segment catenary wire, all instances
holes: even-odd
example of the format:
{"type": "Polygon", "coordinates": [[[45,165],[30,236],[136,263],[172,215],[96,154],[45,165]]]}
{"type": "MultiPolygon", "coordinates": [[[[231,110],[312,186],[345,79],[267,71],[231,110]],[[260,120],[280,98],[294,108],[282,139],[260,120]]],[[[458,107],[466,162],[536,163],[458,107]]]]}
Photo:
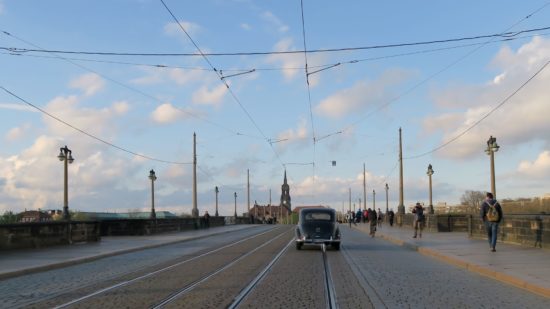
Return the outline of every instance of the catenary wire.
{"type": "MultiPolygon", "coordinates": [[[[64,50],[31,49],[11,47],[0,47],[2,49],[14,52],[27,52],[67,54],[97,55],[104,56],[150,56],[177,57],[188,56],[199,57],[222,56],[243,56],[266,55],[297,54],[304,53],[304,50],[280,51],[252,52],[242,52],[208,53],[143,53],[119,52],[78,51],[64,50]]],[[[402,43],[388,44],[357,47],[349,47],[325,49],[314,49],[305,51],[308,53],[316,53],[339,52],[365,50],[393,48],[414,46],[429,45],[456,42],[483,39],[500,37],[505,38],[513,37],[522,34],[536,31],[549,30],[550,26],[523,30],[515,32],[505,32],[497,34],[481,35],[465,37],[437,40],[402,43]]],[[[524,18],[528,18],[548,5],[548,3],[536,11],[524,18]]],[[[3,32],[9,34],[8,32],[1,30],[3,32]]]]}
{"type": "MultiPolygon", "coordinates": [[[[450,50],[476,46],[484,44],[483,42],[463,44],[439,48],[424,49],[416,51],[393,54],[364,58],[355,59],[328,64],[314,65],[308,65],[308,69],[316,69],[315,71],[311,71],[310,75],[330,69],[339,66],[347,64],[352,64],[402,57],[450,50]]],[[[0,54],[5,55],[47,59],[68,60],[86,62],[100,63],[147,67],[163,69],[175,69],[205,71],[211,71],[211,69],[197,66],[192,67],[184,66],[161,64],[132,62],[122,61],[104,60],[85,58],[77,58],[65,57],[61,58],[52,56],[4,51],[0,54]]],[[[304,70],[304,67],[261,67],[257,68],[246,68],[220,69],[220,71],[233,72],[245,72],[253,70],[258,71],[275,71],[298,70],[304,70]]],[[[495,43],[513,41],[523,39],[532,38],[536,36],[548,36],[550,33],[546,32],[516,37],[495,40],[489,43],[495,43]]],[[[8,50],[11,48],[0,47],[0,49],[8,50]]]]}
{"type": "MultiPolygon", "coordinates": [[[[498,35],[492,35],[488,41],[482,43],[482,44],[471,50],[462,56],[456,59],[439,70],[430,75],[395,97],[381,104],[376,108],[372,111],[361,117],[349,125],[338,131],[346,131],[356,126],[360,123],[369,118],[373,115],[379,112],[398,100],[407,95],[426,83],[442,73],[446,71],[457,64],[461,62],[479,50],[483,47],[492,42],[498,35]]],[[[515,32],[508,32],[508,31],[527,19],[531,17],[538,12],[539,12],[550,4],[550,1],[534,11],[528,15],[519,20],[511,26],[502,32],[503,36],[509,33],[517,33],[515,32]]]]}
{"type": "Polygon", "coordinates": [[[311,89],[309,79],[310,74],[308,70],[308,59],[307,55],[306,34],[305,26],[304,9],[304,5],[303,0],[300,0],[301,17],[302,31],[303,47],[304,53],[303,51],[305,65],[305,69],[304,71],[305,75],[307,92],[309,109],[310,118],[312,133],[313,151],[312,170],[313,174],[312,181],[313,182],[312,189],[315,190],[315,170],[316,148],[316,140],[315,127],[312,108],[311,89]]]}
{"type": "MultiPolygon", "coordinates": [[[[134,88],[107,76],[87,67],[63,57],[58,55],[53,52],[48,52],[53,55],[55,58],[63,60],[86,71],[96,74],[120,86],[129,90],[137,93],[141,95],[159,103],[162,103],[155,97],[138,89],[134,88]]],[[[245,135],[236,131],[214,122],[204,118],[196,114],[184,109],[174,105],[172,106],[177,109],[181,111],[181,112],[194,118],[203,121],[219,128],[233,133],[236,135],[245,135]]],[[[8,32],[2,31],[7,35],[27,44],[33,46],[37,48],[42,48],[35,44],[25,40],[8,32]]]]}
{"type": "Polygon", "coordinates": [[[456,136],[448,141],[437,147],[427,152],[421,154],[407,157],[403,159],[413,159],[421,157],[435,152],[441,149],[455,141],[467,133],[487,118],[494,112],[505,104],[519,92],[528,84],[540,73],[547,67],[550,61],[546,61],[543,66],[542,66],[529,78],[524,82],[514,91],[510,94],[503,100],[486,114],[466,129],[456,136]]]}
{"type": "Polygon", "coordinates": [[[2,86],[0,88],[13,97],[37,110],[42,113],[51,118],[89,137],[107,145],[114,148],[127,153],[146,159],[163,163],[182,165],[187,165],[193,163],[183,162],[179,162],[171,161],[160,159],[155,158],[132,151],[107,141],[73,125],[56,116],[33,104],[26,100],[9,90],[2,86]]]}
{"type": "Polygon", "coordinates": [[[169,14],[178,25],[198,51],[202,57],[208,64],[211,68],[213,72],[217,75],[220,80],[226,87],[226,88],[232,97],[238,104],[243,111],[252,123],[264,138],[274,153],[282,166],[282,162],[279,155],[271,143],[269,143],[268,139],[264,133],[258,125],[254,119],[246,109],[233,91],[228,83],[210,61],[206,55],[200,48],[176,17],[170,9],[163,0],[159,0],[165,8],[169,14]]]}

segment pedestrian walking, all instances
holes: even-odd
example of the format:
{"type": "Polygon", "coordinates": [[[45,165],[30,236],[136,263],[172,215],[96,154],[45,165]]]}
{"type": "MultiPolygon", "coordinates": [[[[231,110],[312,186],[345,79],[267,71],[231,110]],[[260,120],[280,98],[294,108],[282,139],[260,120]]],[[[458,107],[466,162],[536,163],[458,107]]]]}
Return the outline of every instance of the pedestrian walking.
{"type": "Polygon", "coordinates": [[[370,231],[369,235],[372,237],[376,236],[375,235],[377,223],[377,214],[375,210],[373,208],[372,211],[369,207],[369,221],[370,231]]]}
{"type": "Polygon", "coordinates": [[[379,207],[378,209],[378,213],[376,214],[378,214],[377,218],[378,222],[378,226],[380,227],[382,226],[383,216],[382,212],[381,211],[379,207]]]}
{"type": "Polygon", "coordinates": [[[421,239],[422,235],[422,232],[425,218],[424,214],[424,210],[420,203],[416,203],[416,204],[412,212],[415,216],[414,217],[414,234],[413,238],[417,238],[417,234],[421,239]]]}
{"type": "Polygon", "coordinates": [[[489,245],[492,252],[496,252],[496,246],[498,231],[499,224],[502,220],[503,215],[502,208],[491,192],[486,193],[486,198],[481,207],[480,214],[481,218],[484,223],[487,233],[489,245]]]}
{"type": "Polygon", "coordinates": [[[208,212],[209,211],[205,211],[204,218],[204,223],[206,228],[209,228],[210,226],[210,216],[208,212]]]}
{"type": "Polygon", "coordinates": [[[393,225],[395,213],[394,214],[393,209],[390,209],[388,213],[388,218],[390,226],[392,227],[393,225]]]}

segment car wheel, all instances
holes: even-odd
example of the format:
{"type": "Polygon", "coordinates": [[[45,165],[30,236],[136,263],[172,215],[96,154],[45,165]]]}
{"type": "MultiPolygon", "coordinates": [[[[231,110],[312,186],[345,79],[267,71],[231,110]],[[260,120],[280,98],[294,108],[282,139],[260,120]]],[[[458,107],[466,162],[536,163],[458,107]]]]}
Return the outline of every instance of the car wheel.
{"type": "Polygon", "coordinates": [[[333,243],[332,246],[334,249],[335,250],[337,251],[340,250],[340,243],[333,243]]]}
{"type": "Polygon", "coordinates": [[[296,244],[296,248],[297,250],[301,250],[302,246],[302,244],[297,242],[296,244]]]}

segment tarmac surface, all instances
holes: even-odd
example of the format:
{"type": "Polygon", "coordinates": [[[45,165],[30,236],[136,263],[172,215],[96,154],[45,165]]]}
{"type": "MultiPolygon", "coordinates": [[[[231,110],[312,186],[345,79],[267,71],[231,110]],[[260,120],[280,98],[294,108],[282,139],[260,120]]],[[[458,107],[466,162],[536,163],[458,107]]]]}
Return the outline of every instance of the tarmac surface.
{"type": "MultiPolygon", "coordinates": [[[[491,252],[487,240],[468,238],[466,233],[447,233],[424,231],[421,238],[413,238],[413,229],[408,227],[399,227],[385,224],[376,231],[376,237],[382,238],[393,243],[465,269],[529,291],[550,298],[550,251],[533,247],[497,242],[496,252],[491,252]]],[[[253,227],[255,225],[231,225],[207,229],[145,236],[135,236],[103,237],[100,242],[68,246],[60,246],[37,249],[3,251],[0,255],[0,279],[4,279],[41,271],[68,266],[119,254],[210,236],[253,227]]],[[[360,223],[352,227],[368,234],[368,224],[360,223]]]]}

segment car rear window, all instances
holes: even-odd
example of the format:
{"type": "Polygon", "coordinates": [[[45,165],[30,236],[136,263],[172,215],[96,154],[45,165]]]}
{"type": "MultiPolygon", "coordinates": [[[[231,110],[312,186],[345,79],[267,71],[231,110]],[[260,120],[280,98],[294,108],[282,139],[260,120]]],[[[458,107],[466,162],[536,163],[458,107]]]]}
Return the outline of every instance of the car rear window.
{"type": "Polygon", "coordinates": [[[331,215],[330,213],[322,212],[311,212],[305,214],[304,219],[307,221],[330,221],[332,220],[331,215]]]}

